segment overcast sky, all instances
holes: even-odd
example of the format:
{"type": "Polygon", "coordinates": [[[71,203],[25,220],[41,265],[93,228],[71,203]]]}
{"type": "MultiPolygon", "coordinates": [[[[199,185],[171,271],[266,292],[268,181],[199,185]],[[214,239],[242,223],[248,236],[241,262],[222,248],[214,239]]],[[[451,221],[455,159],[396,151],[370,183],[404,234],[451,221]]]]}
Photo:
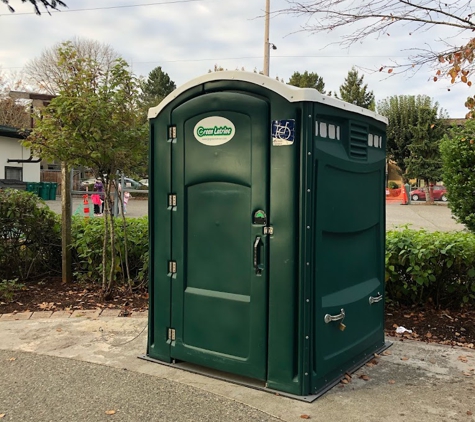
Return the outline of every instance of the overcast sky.
{"type": "MultiPolygon", "coordinates": [[[[12,14],[0,1],[0,67],[4,72],[20,71],[28,61],[56,43],[75,37],[88,38],[111,45],[131,66],[135,74],[146,76],[155,66],[161,66],[178,86],[207,72],[217,64],[229,70],[243,67],[250,71],[263,69],[264,12],[265,0],[102,0],[64,0],[69,7],[61,12],[37,16],[32,13],[32,7],[17,0],[9,0],[18,12],[12,14]]],[[[394,59],[401,61],[408,55],[404,50],[419,45],[436,47],[436,40],[447,36],[449,29],[443,28],[411,36],[409,27],[402,27],[390,36],[379,39],[369,39],[347,50],[336,45],[324,47],[338,39],[338,34],[311,34],[299,31],[306,19],[283,14],[272,16],[270,27],[270,41],[278,47],[271,51],[270,76],[282,78],[287,82],[294,71],[317,72],[324,79],[326,91],[338,91],[352,65],[375,70],[394,59]]],[[[410,77],[399,75],[391,77],[378,72],[368,73],[361,71],[370,90],[374,92],[377,101],[393,95],[410,95],[425,94],[433,98],[453,117],[463,117],[467,112],[463,104],[468,96],[473,94],[473,89],[463,85],[449,86],[448,81],[433,83],[434,72],[427,68],[410,77]]],[[[271,0],[271,10],[275,11],[287,6],[285,0],[271,0]]]]}

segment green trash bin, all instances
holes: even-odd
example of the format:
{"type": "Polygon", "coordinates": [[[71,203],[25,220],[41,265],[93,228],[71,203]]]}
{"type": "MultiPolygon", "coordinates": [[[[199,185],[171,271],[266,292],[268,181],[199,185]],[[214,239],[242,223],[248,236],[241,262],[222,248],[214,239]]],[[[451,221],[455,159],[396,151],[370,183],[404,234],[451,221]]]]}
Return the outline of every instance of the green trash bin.
{"type": "Polygon", "coordinates": [[[57,192],[58,183],[52,182],[50,184],[49,200],[56,200],[56,196],[57,192]]]}
{"type": "Polygon", "coordinates": [[[33,182],[26,182],[26,191],[28,192],[32,192],[36,193],[35,190],[35,186],[34,188],[35,183],[33,182]]]}
{"type": "Polygon", "coordinates": [[[27,185],[26,190],[35,194],[39,197],[39,193],[40,183],[36,182],[26,182],[27,185]]]}
{"type": "Polygon", "coordinates": [[[49,182],[40,182],[39,185],[39,196],[44,200],[49,200],[50,191],[51,183],[49,182]]]}

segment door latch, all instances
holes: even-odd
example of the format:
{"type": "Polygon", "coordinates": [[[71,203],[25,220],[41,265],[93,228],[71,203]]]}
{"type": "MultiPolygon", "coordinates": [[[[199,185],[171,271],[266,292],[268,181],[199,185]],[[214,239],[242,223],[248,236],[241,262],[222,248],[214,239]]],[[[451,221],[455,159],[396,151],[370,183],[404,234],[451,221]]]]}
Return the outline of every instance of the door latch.
{"type": "Polygon", "coordinates": [[[274,234],[274,230],[272,226],[268,226],[263,228],[263,234],[266,235],[272,235],[274,234]]]}

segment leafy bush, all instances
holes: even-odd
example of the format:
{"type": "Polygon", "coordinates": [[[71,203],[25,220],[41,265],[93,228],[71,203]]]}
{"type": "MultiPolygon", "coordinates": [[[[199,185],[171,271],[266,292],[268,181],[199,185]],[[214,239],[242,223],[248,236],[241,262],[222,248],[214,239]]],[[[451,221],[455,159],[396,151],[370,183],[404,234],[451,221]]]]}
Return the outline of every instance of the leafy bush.
{"type": "Polygon", "coordinates": [[[399,187],[399,186],[396,182],[392,181],[389,181],[389,189],[398,189],[399,187]]]}
{"type": "Polygon", "coordinates": [[[18,279],[15,279],[11,280],[1,280],[0,283],[0,299],[4,300],[7,302],[11,302],[14,296],[15,292],[24,288],[25,286],[24,284],[18,283],[18,279]]]}
{"type": "Polygon", "coordinates": [[[0,280],[7,280],[17,279],[22,281],[41,277],[47,275],[57,274],[61,272],[61,250],[60,221],[57,215],[46,206],[45,202],[33,193],[10,189],[0,191],[0,280]]]}
{"type": "MultiPolygon", "coordinates": [[[[72,252],[74,263],[74,271],[77,278],[96,282],[101,282],[103,272],[102,259],[104,232],[103,219],[85,219],[81,217],[74,217],[72,232],[72,252]]],[[[132,219],[126,219],[127,251],[130,276],[136,286],[145,283],[148,278],[147,270],[148,266],[148,217],[132,219]]],[[[117,280],[126,283],[125,251],[124,228],[121,220],[117,220],[115,228],[115,246],[116,262],[115,273],[117,280]]],[[[110,243],[108,243],[108,254],[110,251],[110,243]]],[[[110,267],[105,269],[110,272],[110,267]]]]}
{"type": "Polygon", "coordinates": [[[418,231],[405,229],[401,231],[391,231],[387,233],[386,246],[386,290],[388,299],[406,304],[422,304],[431,303],[438,307],[458,307],[470,304],[475,304],[475,234],[460,232],[443,233],[439,232],[430,233],[423,230],[418,231]]]}
{"type": "Polygon", "coordinates": [[[449,205],[457,221],[465,225],[470,231],[475,232],[475,179],[474,175],[475,163],[475,121],[471,120],[466,120],[464,126],[452,128],[448,135],[445,136],[441,142],[440,149],[443,162],[443,179],[448,191],[449,205]]]}

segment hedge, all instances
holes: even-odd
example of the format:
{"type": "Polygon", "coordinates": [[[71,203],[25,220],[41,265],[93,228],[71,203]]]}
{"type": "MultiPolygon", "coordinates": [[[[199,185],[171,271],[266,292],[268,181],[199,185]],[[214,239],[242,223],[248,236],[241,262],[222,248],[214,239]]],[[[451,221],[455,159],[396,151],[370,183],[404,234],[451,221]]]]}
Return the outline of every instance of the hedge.
{"type": "Polygon", "coordinates": [[[386,246],[386,285],[387,299],[405,304],[429,304],[439,307],[459,307],[475,304],[475,235],[467,232],[428,232],[424,230],[417,231],[408,229],[400,231],[391,231],[387,233],[386,246]]]}

